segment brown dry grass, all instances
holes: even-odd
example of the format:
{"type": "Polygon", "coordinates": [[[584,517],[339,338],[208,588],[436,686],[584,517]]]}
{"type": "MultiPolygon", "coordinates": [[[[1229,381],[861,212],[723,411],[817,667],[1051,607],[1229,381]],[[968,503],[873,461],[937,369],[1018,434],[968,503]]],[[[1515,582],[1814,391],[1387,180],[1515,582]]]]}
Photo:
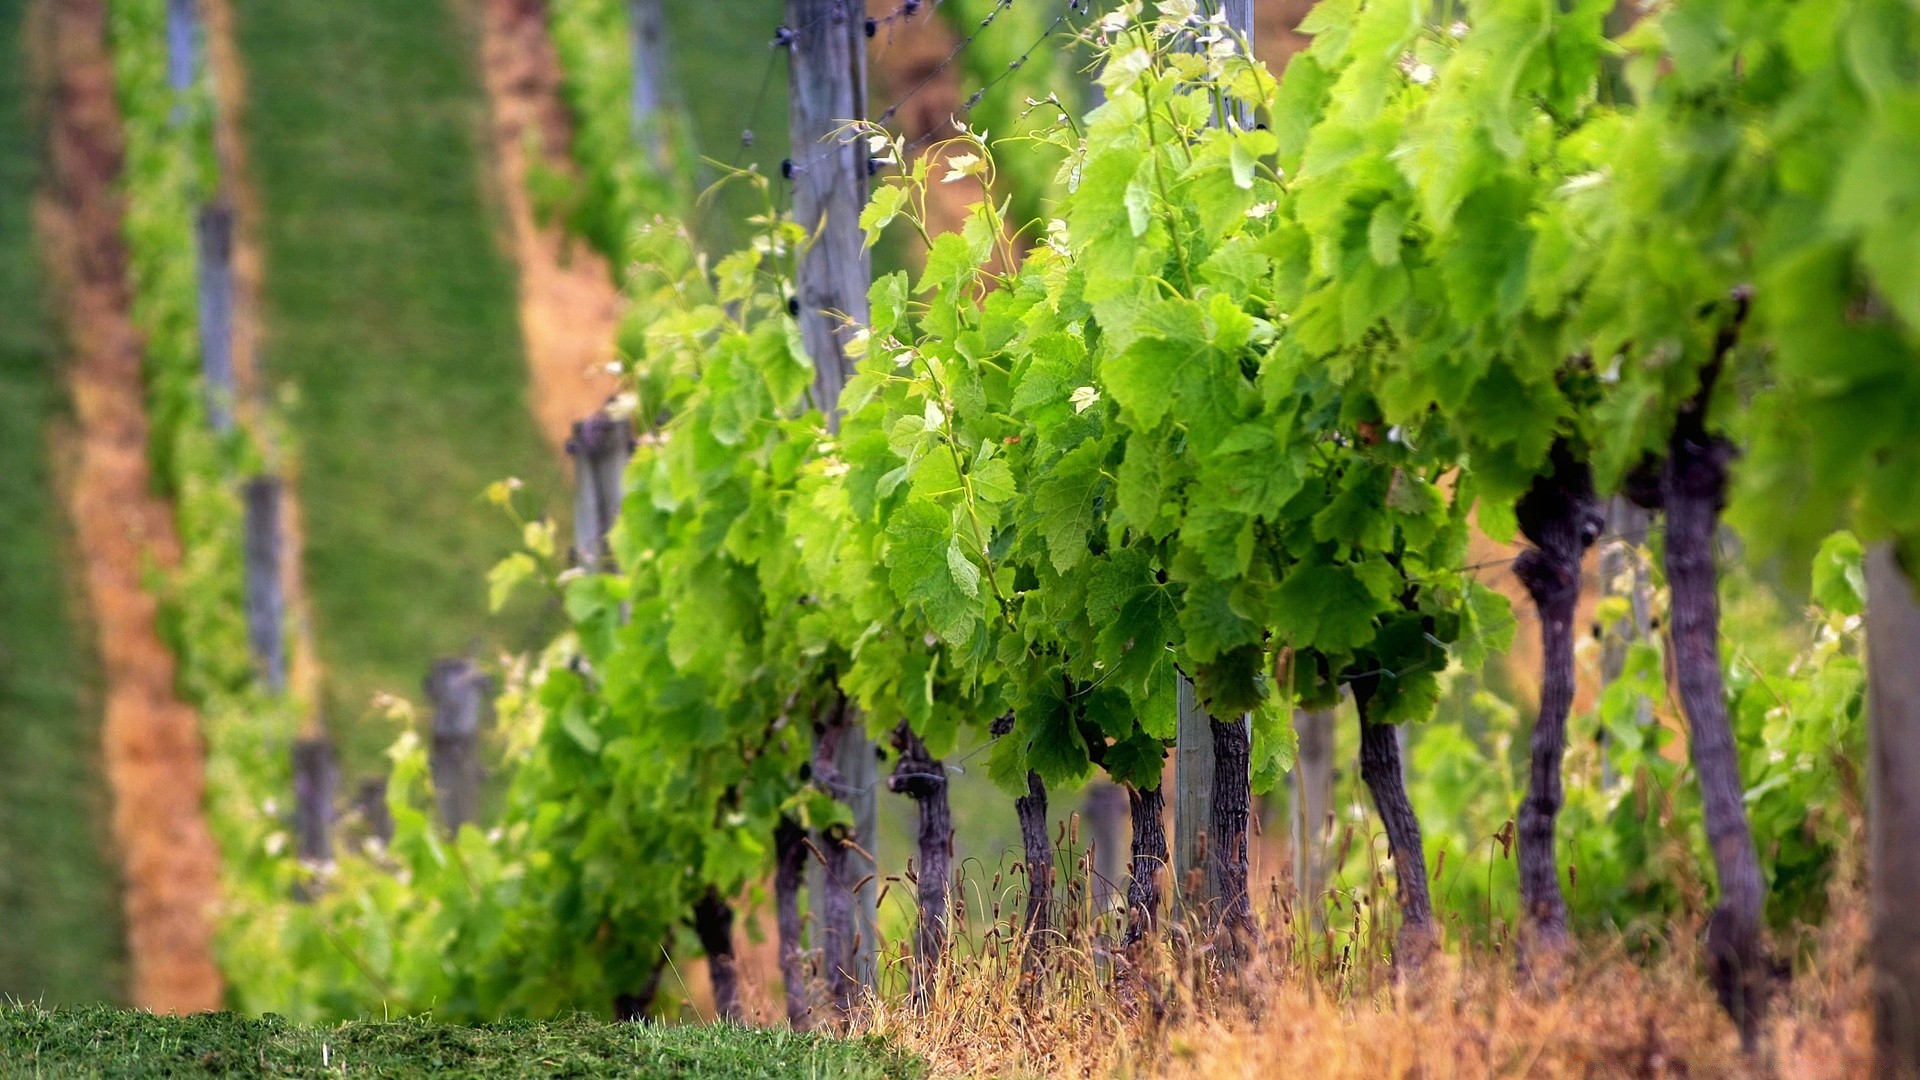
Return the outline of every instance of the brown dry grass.
{"type": "Polygon", "coordinates": [[[212,909],[218,898],[218,856],[202,812],[202,747],[195,714],[174,692],[174,659],[157,635],[155,599],[142,588],[142,569],[153,560],[169,566],[180,554],[168,506],[151,494],[140,342],[130,320],[120,198],[113,188],[121,165],[121,135],[105,38],[104,0],[48,0],[52,124],[51,183],[37,207],[37,221],[60,294],[72,351],[69,378],[78,424],[77,455],[68,495],[105,682],[103,750],[113,802],[113,834],[121,861],[134,1005],[162,1012],[187,1012],[219,1008],[223,986],[212,953],[212,909]]]}
{"type": "Polygon", "coordinates": [[[1305,975],[1282,925],[1235,986],[1198,976],[1199,963],[1159,957],[1131,1003],[1113,991],[1097,948],[1069,944],[1056,953],[1056,974],[1037,994],[1024,990],[1012,949],[956,961],[939,1004],[922,1016],[890,1003],[879,1006],[869,1024],[926,1057],[940,1076],[1315,1077],[1737,1077],[1775,1075],[1820,1078],[1864,1075],[1868,1062],[1867,980],[1862,963],[1866,910],[1858,897],[1839,898],[1834,919],[1817,934],[1791,985],[1776,999],[1762,1056],[1743,1058],[1735,1033],[1698,971],[1695,952],[1683,942],[1662,959],[1640,962],[1624,957],[1616,941],[1589,941],[1568,966],[1559,995],[1520,982],[1504,955],[1447,954],[1398,979],[1383,965],[1335,964],[1305,975]]]}
{"type": "Polygon", "coordinates": [[[492,145],[519,273],[519,314],[530,373],[533,407],[539,427],[558,452],[565,444],[573,424],[599,408],[619,387],[607,366],[615,357],[615,334],[623,305],[607,262],[582,243],[570,243],[558,225],[542,226],[536,219],[526,184],[530,154],[539,154],[548,169],[569,170],[570,123],[559,94],[560,72],[546,29],[542,0],[483,0],[481,69],[492,110],[492,145]]]}

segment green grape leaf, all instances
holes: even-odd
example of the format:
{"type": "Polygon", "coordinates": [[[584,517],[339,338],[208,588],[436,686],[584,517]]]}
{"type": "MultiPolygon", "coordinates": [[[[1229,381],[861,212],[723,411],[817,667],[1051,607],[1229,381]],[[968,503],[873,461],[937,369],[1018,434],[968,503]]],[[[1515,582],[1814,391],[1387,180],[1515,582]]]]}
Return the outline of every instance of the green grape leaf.
{"type": "Polygon", "coordinates": [[[1089,440],[1062,457],[1052,468],[1036,492],[1037,522],[1046,543],[1054,568],[1063,575],[1077,565],[1088,553],[1088,536],[1094,525],[1094,503],[1102,487],[1102,466],[1105,447],[1097,441],[1089,440]]]}

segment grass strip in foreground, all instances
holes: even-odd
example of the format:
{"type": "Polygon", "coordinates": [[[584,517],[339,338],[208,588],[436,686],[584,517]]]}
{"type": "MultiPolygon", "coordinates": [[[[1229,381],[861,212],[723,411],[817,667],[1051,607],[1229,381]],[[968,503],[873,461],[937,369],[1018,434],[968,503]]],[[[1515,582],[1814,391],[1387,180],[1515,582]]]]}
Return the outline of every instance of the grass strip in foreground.
{"type": "Polygon", "coordinates": [[[274,1017],[251,1019],[225,1013],[173,1018],[104,1007],[52,1010],[0,1005],[0,1075],[49,1077],[336,1076],[427,1077],[667,1077],[705,1080],[800,1077],[833,1080],[917,1080],[925,1075],[923,1063],[880,1039],[838,1040],[784,1030],[718,1026],[663,1027],[613,1023],[582,1017],[556,1022],[510,1021],[474,1027],[439,1024],[425,1019],[355,1022],[337,1026],[302,1026],[274,1017]]]}

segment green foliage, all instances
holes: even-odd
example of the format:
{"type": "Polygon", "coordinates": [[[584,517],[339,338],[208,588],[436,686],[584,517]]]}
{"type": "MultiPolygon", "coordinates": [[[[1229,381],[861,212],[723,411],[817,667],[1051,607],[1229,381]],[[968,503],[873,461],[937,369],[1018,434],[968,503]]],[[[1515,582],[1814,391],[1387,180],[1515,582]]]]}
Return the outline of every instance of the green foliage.
{"type": "Polygon", "coordinates": [[[652,131],[637,131],[631,104],[634,78],[630,9],[626,0],[559,0],[547,6],[548,27],[562,73],[561,90],[574,123],[569,156],[578,169],[577,177],[536,166],[528,181],[543,216],[558,216],[571,232],[585,239],[609,259],[618,278],[627,274],[629,234],[640,224],[662,213],[681,217],[690,206],[694,156],[691,132],[677,109],[668,108],[650,121],[652,131]],[[636,133],[659,141],[669,159],[658,163],[636,139],[636,133]]]}
{"type": "MultiPolygon", "coordinates": [[[[929,238],[925,271],[873,283],[870,325],[845,331],[858,369],[838,404],[807,400],[811,370],[788,306],[802,226],[780,218],[765,180],[749,244],[712,264],[670,223],[630,228],[624,410],[642,430],[606,574],[560,568],[549,528],[535,524],[490,583],[543,586],[568,615],[569,630],[515,672],[503,710],[507,780],[500,826],[444,839],[431,828],[419,746],[395,748],[394,842],[325,869],[313,904],[256,913],[241,994],[296,1016],[340,1015],[381,1002],[471,1016],[604,1009],[683,942],[689,905],[709,890],[752,897],[780,817],[826,825],[833,804],[799,777],[811,721],[845,695],[877,736],[905,722],[942,755],[1010,711],[986,771],[1007,790],[1077,784],[1098,770],[1137,786],[1158,784],[1182,671],[1214,716],[1252,713],[1258,789],[1291,763],[1290,711],[1361,683],[1379,723],[1501,711],[1493,698],[1459,698],[1464,676],[1511,640],[1513,615],[1467,564],[1469,521],[1510,534],[1514,504],[1561,441],[1592,460],[1604,488],[1665,443],[1677,411],[1716,376],[1714,425],[1755,437],[1759,474],[1788,475],[1767,432],[1817,412],[1828,390],[1905,385],[1905,282],[1885,239],[1908,211],[1898,186],[1907,17],[1884,0],[1853,0],[1835,20],[1749,18],[1709,0],[1681,0],[1613,47],[1600,39],[1606,3],[1475,0],[1462,29],[1424,26],[1416,7],[1380,0],[1324,4],[1311,18],[1315,41],[1279,84],[1194,4],[1174,1],[1149,18],[1130,8],[1095,24],[1106,101],[1079,122],[1039,127],[1065,188],[1043,245],[1017,258],[1005,207],[983,202],[958,234],[929,238]],[[1829,106],[1868,133],[1828,175],[1762,136],[1829,106]],[[1828,329],[1867,328],[1887,350],[1823,375],[1789,337],[1819,318],[1828,329]],[[1757,282],[1754,318],[1730,350],[1734,286],[1757,282]],[[1603,95],[1603,57],[1624,52],[1625,102],[1603,95]],[[1811,218],[1795,183],[1847,206],[1811,218]],[[1783,274],[1831,277],[1827,291],[1778,289],[1783,274]],[[1236,101],[1266,112],[1270,129],[1239,124],[1236,101]]],[[[1729,679],[1754,814],[1783,916],[1811,910],[1843,847],[1848,794],[1829,762],[1858,740],[1857,543],[1832,540],[1815,569],[1823,633],[1759,660],[1737,640],[1729,679]]],[[[1674,910],[1700,852],[1686,768],[1636,719],[1636,697],[1661,693],[1658,647],[1643,642],[1601,704],[1613,768],[1635,785],[1582,787],[1564,818],[1581,919],[1674,910]]],[[[1508,742],[1442,726],[1411,735],[1420,804],[1443,820],[1435,840],[1476,849],[1516,800],[1508,742]]],[[[1898,531],[1899,428],[1882,426],[1840,490],[1799,508],[1806,483],[1742,495],[1804,525],[1852,511],[1869,535],[1898,531]]],[[[925,157],[880,185],[863,223],[871,241],[893,223],[925,233],[925,157]]],[[[993,176],[993,152],[977,143],[946,159],[949,170],[993,176]]],[[[612,109],[605,85],[579,107],[612,109]]]]}
{"type": "Polygon", "coordinates": [[[167,85],[163,0],[115,0],[108,10],[116,93],[125,137],[125,222],[134,322],[142,333],[155,483],[172,496],[181,560],[169,575],[153,574],[162,601],[161,630],[176,657],[178,689],[199,711],[206,748],[207,817],[222,852],[222,891],[238,917],[222,921],[217,942],[220,960],[242,1001],[252,972],[276,970],[282,959],[249,943],[260,931],[250,914],[283,906],[293,870],[268,841],[281,827],[276,802],[291,790],[288,754],[301,704],[265,693],[255,677],[244,623],[239,477],[258,468],[260,454],[247,432],[220,439],[208,426],[201,375],[194,210],[215,184],[209,120],[211,104],[203,76],[182,96],[167,85]]]}
{"type": "MultiPolygon", "coordinates": [[[[1769,892],[1768,918],[1777,929],[1790,932],[1821,921],[1835,876],[1858,864],[1863,791],[1857,764],[1865,753],[1864,673],[1860,594],[1844,584],[1859,575],[1860,545],[1849,533],[1830,536],[1820,558],[1835,589],[1796,620],[1770,589],[1739,570],[1725,577],[1727,641],[1722,659],[1748,807],[1769,892]]],[[[1685,754],[1684,721],[1667,686],[1663,640],[1657,637],[1632,644],[1620,677],[1604,687],[1591,711],[1571,718],[1558,865],[1569,868],[1569,912],[1578,927],[1624,931],[1636,947],[1664,947],[1675,921],[1705,917],[1707,888],[1700,869],[1711,861],[1692,767],[1685,754]]],[[[1492,838],[1508,829],[1527,780],[1526,721],[1511,705],[1462,676],[1449,681],[1447,708],[1460,722],[1428,729],[1411,745],[1410,792],[1422,815],[1430,866],[1444,864],[1433,889],[1440,909],[1482,934],[1518,925],[1517,874],[1511,851],[1492,838]]],[[[1372,870],[1362,855],[1347,869],[1346,880],[1363,880],[1372,870]]],[[[1657,578],[1652,611],[1664,621],[1666,595],[1657,578]]]]}
{"type": "Polygon", "coordinates": [[[797,1075],[832,1080],[916,1080],[927,1072],[924,1063],[874,1036],[847,1041],[780,1030],[735,1027],[617,1025],[581,1017],[546,1023],[516,1021],[464,1028],[420,1018],[363,1021],[330,1027],[301,1026],[278,1017],[247,1019],[226,1013],[171,1017],[101,1008],[53,1011],[10,1005],[0,1009],[0,1056],[27,1074],[48,1077],[194,1077],[258,1071],[278,1076],[325,1077],[348,1071],[402,1078],[455,1074],[477,1078],[559,1075],[586,1078],[685,1078],[689,1080],[765,1080],[797,1075]]]}

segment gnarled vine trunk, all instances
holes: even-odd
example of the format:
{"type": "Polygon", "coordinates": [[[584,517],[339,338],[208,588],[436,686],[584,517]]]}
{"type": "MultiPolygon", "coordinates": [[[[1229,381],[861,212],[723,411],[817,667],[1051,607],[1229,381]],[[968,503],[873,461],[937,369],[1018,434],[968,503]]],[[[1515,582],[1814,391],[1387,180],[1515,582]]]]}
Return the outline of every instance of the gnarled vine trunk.
{"type": "MultiPolygon", "coordinates": [[[[856,864],[851,846],[859,841],[851,828],[837,824],[819,832],[824,866],[821,879],[820,913],[822,966],[831,1000],[842,1019],[850,1014],[860,986],[855,915],[856,864]]],[[[839,750],[852,722],[853,707],[844,694],[839,694],[817,727],[812,771],[814,781],[837,800],[851,804],[854,794],[838,766],[839,750]]]]}
{"type": "Polygon", "coordinates": [[[1707,927],[1706,944],[1711,977],[1721,1002],[1738,1025],[1745,1050],[1757,1049],[1760,1022],[1764,1014],[1768,967],[1761,941],[1765,886],[1745,810],[1737,750],[1729,718],[1720,661],[1715,544],[1733,449],[1729,442],[1708,432],[1705,415],[1722,359],[1731,350],[1747,308],[1747,297],[1740,293],[1734,318],[1718,337],[1715,358],[1702,373],[1700,392],[1678,414],[1660,477],[1659,496],[1667,518],[1665,562],[1670,591],[1670,624],[1680,698],[1689,721],[1691,749],[1721,894],[1707,927]]]}
{"type": "Polygon", "coordinates": [[[942,763],[932,758],[923,742],[903,720],[894,737],[899,757],[888,788],[914,798],[919,809],[918,862],[916,889],[918,912],[910,987],[910,999],[916,1008],[925,1008],[930,1001],[934,981],[947,946],[953,829],[946,774],[942,763]]]}
{"type": "Polygon", "coordinates": [[[1354,679],[1352,687],[1360,722],[1360,771],[1387,834],[1396,877],[1398,904],[1402,920],[1396,943],[1395,961],[1402,966],[1417,966],[1435,944],[1433,917],[1419,823],[1406,792],[1398,735],[1394,725],[1376,723],[1371,720],[1372,702],[1378,687],[1378,674],[1354,679]]]}
{"type": "Polygon", "coordinates": [[[666,966],[664,957],[632,992],[615,995],[613,1006],[614,1019],[624,1022],[645,1022],[656,994],[666,966]]]}
{"type": "Polygon", "coordinates": [[[1516,507],[1520,529],[1533,546],[1516,559],[1514,571],[1534,602],[1540,623],[1543,659],[1539,712],[1531,735],[1529,786],[1518,813],[1518,872],[1527,928],[1523,940],[1523,964],[1542,954],[1555,955],[1564,950],[1567,936],[1565,903],[1558,881],[1555,836],[1557,817],[1563,804],[1562,773],[1567,721],[1575,692],[1574,621],[1579,595],[1582,557],[1600,533],[1602,521],[1589,467],[1561,441],[1551,453],[1551,473],[1538,476],[1516,507]]]}
{"type": "Polygon", "coordinates": [[[716,1014],[723,1021],[739,1022],[742,1018],[740,1001],[737,963],[733,940],[734,913],[731,905],[716,890],[709,888],[695,904],[693,914],[695,932],[707,956],[716,1014]]]}
{"type": "Polygon", "coordinates": [[[792,818],[782,817],[775,829],[775,865],[774,886],[778,943],[778,961],[782,979],[786,1011],[790,1026],[797,1031],[809,1028],[808,982],[801,942],[802,925],[798,907],[798,895],[805,869],[807,853],[805,829],[792,818]]]}
{"type": "Polygon", "coordinates": [[[1028,882],[1024,928],[1027,941],[1027,966],[1030,972],[1039,957],[1046,949],[1051,930],[1054,859],[1053,846],[1047,823],[1047,791],[1039,776],[1031,771],[1027,774],[1028,794],[1016,800],[1016,808],[1022,834],[1024,861],[1028,882]]]}
{"type": "Polygon", "coordinates": [[[1249,833],[1251,810],[1251,740],[1247,718],[1241,717],[1228,720],[1211,719],[1211,731],[1214,750],[1214,779],[1210,805],[1211,854],[1221,940],[1221,955],[1230,966],[1244,957],[1254,932],[1249,886],[1249,833]]]}
{"type": "Polygon", "coordinates": [[[1159,786],[1149,789],[1129,785],[1127,789],[1131,822],[1131,837],[1125,944],[1130,951],[1151,936],[1157,925],[1162,901],[1161,877],[1168,863],[1168,847],[1164,819],[1164,790],[1159,786]]]}

